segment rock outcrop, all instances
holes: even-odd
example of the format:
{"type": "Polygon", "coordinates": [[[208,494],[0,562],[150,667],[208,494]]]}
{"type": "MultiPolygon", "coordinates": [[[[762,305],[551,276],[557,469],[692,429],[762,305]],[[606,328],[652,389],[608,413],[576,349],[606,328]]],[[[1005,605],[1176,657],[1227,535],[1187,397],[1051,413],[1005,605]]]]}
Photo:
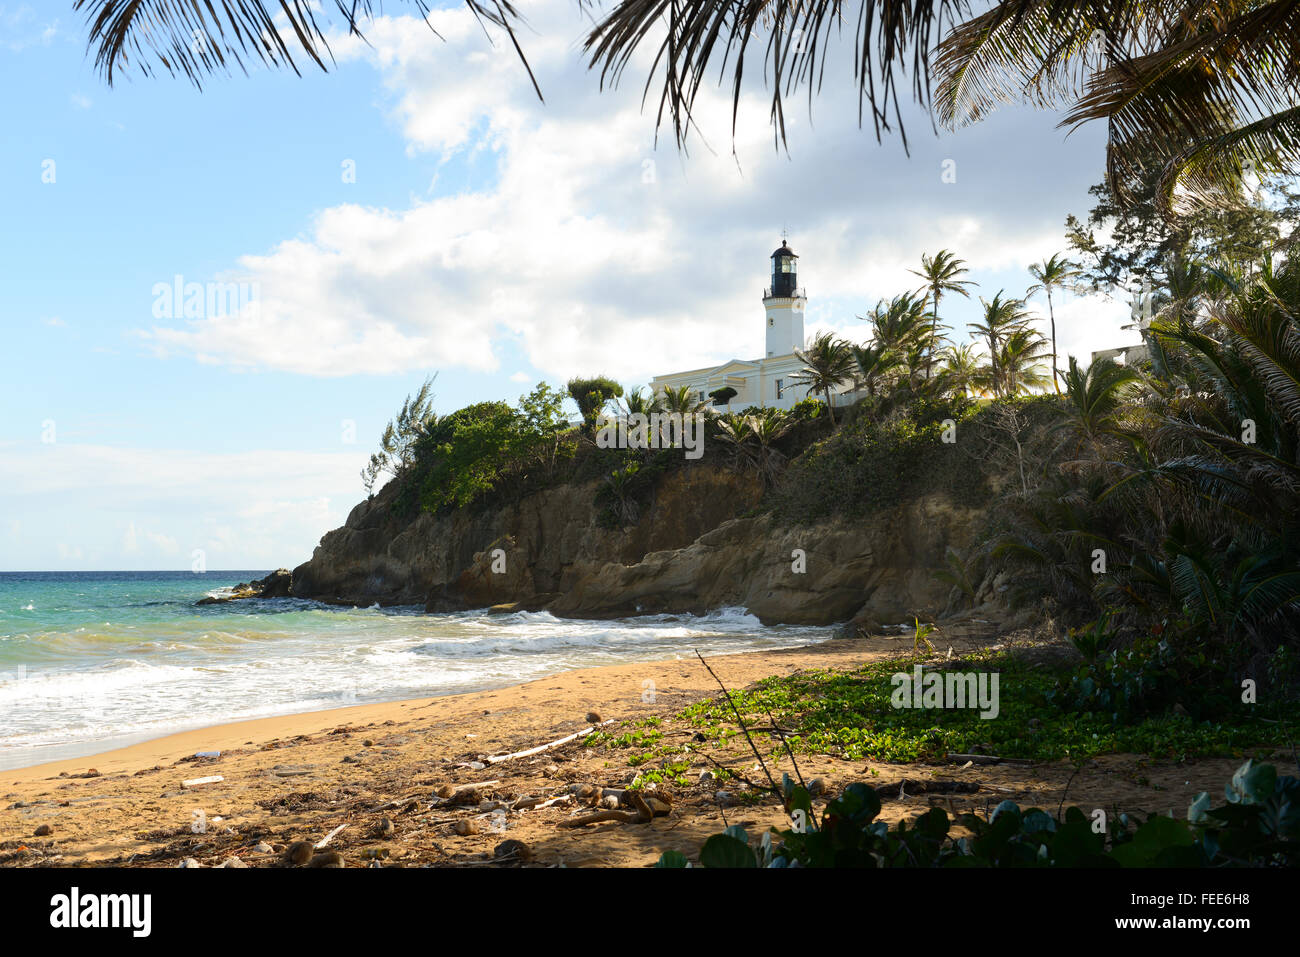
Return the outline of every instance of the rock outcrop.
{"type": "Polygon", "coordinates": [[[280,568],[262,579],[236,585],[227,593],[203,597],[195,603],[198,605],[216,604],[252,598],[270,598],[289,597],[292,592],[292,574],[288,569],[280,568]]]}
{"type": "Polygon", "coordinates": [[[555,487],[489,510],[463,510],[402,520],[394,513],[389,489],[355,507],[344,526],[325,535],[310,561],[293,570],[293,595],[352,604],[423,604],[430,612],[496,607],[496,611],[547,610],[562,616],[599,618],[652,613],[703,612],[725,606],[743,606],[766,623],[827,624],[848,621],[864,629],[941,613],[951,590],[933,577],[948,546],[965,547],[971,539],[980,513],[931,496],[885,510],[867,520],[783,528],[771,515],[747,515],[762,495],[756,480],[726,469],[702,466],[668,473],[655,490],[653,501],[633,527],[609,530],[599,524],[595,483],[555,487]]]}
{"type": "Polygon", "coordinates": [[[344,526],[325,534],[312,559],[293,571],[293,595],[326,601],[359,604],[424,604],[430,611],[446,611],[516,602],[530,610],[543,607],[609,562],[634,563],[650,552],[684,548],[708,531],[751,508],[762,494],[757,479],[722,468],[703,466],[671,471],[661,480],[637,524],[627,529],[602,528],[595,499],[598,483],[558,486],[488,510],[463,509],[436,515],[423,512],[408,520],[395,515],[389,488],[353,509],[344,526]]]}

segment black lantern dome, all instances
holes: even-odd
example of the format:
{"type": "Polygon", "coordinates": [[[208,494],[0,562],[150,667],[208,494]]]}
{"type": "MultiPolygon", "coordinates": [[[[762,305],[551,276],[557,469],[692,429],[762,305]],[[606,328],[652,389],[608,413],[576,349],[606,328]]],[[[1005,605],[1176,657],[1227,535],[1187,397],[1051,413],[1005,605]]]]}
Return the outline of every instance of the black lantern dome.
{"type": "Polygon", "coordinates": [[[797,296],[797,256],[783,239],[781,247],[774,251],[771,256],[772,266],[772,274],[770,296],[774,298],[791,298],[797,296]]]}

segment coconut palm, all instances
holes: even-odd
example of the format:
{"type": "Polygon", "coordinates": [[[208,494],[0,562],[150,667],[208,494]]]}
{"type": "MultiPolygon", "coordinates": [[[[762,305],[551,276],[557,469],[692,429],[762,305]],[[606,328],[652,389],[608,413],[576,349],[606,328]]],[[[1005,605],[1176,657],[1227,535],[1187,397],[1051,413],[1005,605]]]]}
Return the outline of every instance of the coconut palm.
{"type": "Polygon", "coordinates": [[[1029,268],[1030,275],[1035,281],[1026,292],[1026,301],[1040,291],[1046,294],[1048,304],[1051,333],[1052,379],[1054,387],[1059,394],[1059,372],[1057,366],[1057,340],[1052,297],[1053,290],[1068,287],[1081,273],[1077,266],[1062,254],[1058,253],[1040,263],[1031,264],[1029,268]]]}
{"type": "Polygon", "coordinates": [[[964,266],[964,260],[957,259],[952,253],[945,249],[940,251],[932,257],[927,254],[922,254],[922,270],[909,270],[925,280],[925,288],[933,298],[933,305],[930,347],[926,358],[925,379],[929,379],[935,347],[938,341],[938,312],[941,295],[946,292],[953,292],[965,297],[970,297],[965,286],[976,285],[973,281],[957,279],[968,271],[964,266]]]}
{"type": "Polygon", "coordinates": [[[1003,101],[1022,100],[1046,107],[1069,106],[1061,125],[1076,126],[1090,120],[1105,120],[1108,130],[1108,180],[1121,199],[1146,164],[1141,158],[1154,147],[1164,168],[1159,193],[1165,202],[1239,202],[1243,179],[1268,172],[1294,175],[1300,162],[1300,108],[1296,104],[1296,63],[1300,61],[1300,11],[1295,4],[1244,0],[1211,3],[1098,0],[1070,4],[1005,0],[954,29],[940,44],[936,67],[936,107],[941,122],[952,127],[979,120],[1003,101]]]}
{"type": "Polygon", "coordinates": [[[1041,362],[1048,348],[1048,341],[1029,325],[1012,330],[1002,341],[996,364],[1001,389],[1000,394],[1004,396],[1012,396],[1047,386],[1048,380],[1041,362]]]}
{"type": "Polygon", "coordinates": [[[628,415],[639,414],[647,415],[656,409],[655,395],[644,392],[641,386],[631,386],[626,389],[623,399],[624,413],[628,415]]]}
{"type": "MultiPolygon", "coordinates": [[[[1010,357],[1004,353],[1007,340],[1014,334],[1027,327],[1032,318],[1026,309],[1024,301],[1016,298],[1003,298],[1004,290],[1000,290],[991,300],[980,300],[984,310],[984,321],[967,325],[973,333],[983,338],[988,355],[987,379],[994,395],[1001,396],[1006,394],[1007,376],[1001,363],[1010,357]]],[[[1030,344],[1026,341],[1021,341],[1021,350],[1030,344]]]]}
{"type": "Polygon", "coordinates": [[[972,344],[964,344],[960,346],[950,346],[941,356],[942,364],[936,376],[936,385],[939,392],[964,397],[973,392],[982,394],[988,386],[987,377],[978,354],[972,344]]]}
{"type": "Polygon", "coordinates": [[[806,386],[809,394],[821,391],[825,396],[832,426],[835,424],[832,391],[842,383],[853,378],[854,360],[848,343],[828,331],[818,335],[806,351],[795,350],[795,355],[805,365],[791,377],[794,383],[806,386]]]}

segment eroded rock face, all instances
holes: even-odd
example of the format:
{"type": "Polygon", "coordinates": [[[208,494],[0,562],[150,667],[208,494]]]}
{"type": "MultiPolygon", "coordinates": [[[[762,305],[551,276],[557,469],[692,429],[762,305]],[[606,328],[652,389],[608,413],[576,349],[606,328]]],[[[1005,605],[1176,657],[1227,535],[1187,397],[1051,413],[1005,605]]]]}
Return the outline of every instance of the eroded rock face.
{"type": "Polygon", "coordinates": [[[598,526],[594,484],[548,489],[494,510],[397,519],[385,492],[355,507],[344,526],[325,535],[310,561],[293,571],[293,595],[359,604],[422,604],[432,612],[500,606],[499,610],[546,610],[567,617],[601,617],[680,612],[701,613],[724,606],[743,606],[766,623],[825,624],[849,621],[858,629],[940,615],[947,603],[951,588],[933,578],[949,545],[962,549],[970,542],[979,512],[931,496],[849,523],[784,528],[769,516],[739,517],[758,501],[761,491],[754,479],[722,468],[700,467],[667,474],[638,524],[614,531],[598,526]]]}
{"type": "Polygon", "coordinates": [[[609,562],[633,563],[651,551],[684,548],[704,533],[753,506],[762,491],[752,477],[713,467],[695,467],[667,474],[656,490],[653,501],[637,525],[617,531],[599,527],[594,501],[598,483],[545,490],[490,511],[461,510],[436,516],[424,512],[409,521],[394,516],[389,488],[353,509],[344,526],[325,535],[312,558],[292,572],[294,596],[361,604],[423,604],[433,612],[518,602],[527,609],[541,608],[609,562]]]}
{"type": "Polygon", "coordinates": [[[594,617],[673,612],[699,613],[723,606],[743,606],[765,623],[826,624],[849,620],[880,623],[902,622],[914,615],[936,618],[946,605],[951,587],[932,578],[949,544],[960,548],[969,542],[977,512],[925,498],[853,524],[782,528],[768,516],[730,521],[705,534],[686,548],[651,553],[635,564],[610,563],[581,579],[547,607],[556,614],[594,617]]]}

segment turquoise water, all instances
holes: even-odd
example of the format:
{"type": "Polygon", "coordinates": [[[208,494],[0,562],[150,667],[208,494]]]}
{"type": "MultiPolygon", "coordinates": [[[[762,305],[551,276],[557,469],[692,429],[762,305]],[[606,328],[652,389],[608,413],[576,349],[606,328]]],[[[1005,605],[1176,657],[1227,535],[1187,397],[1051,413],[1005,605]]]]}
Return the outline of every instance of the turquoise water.
{"type": "Polygon", "coordinates": [[[540,612],[491,617],[482,612],[430,615],[419,608],[346,608],[292,598],[196,606],[199,597],[266,574],[265,570],[221,572],[0,573],[0,769],[89,754],[176,731],[250,718],[498,687],[578,667],[651,659],[802,645],[829,637],[829,628],[765,627],[739,609],[727,609],[703,617],[660,615],[608,621],[565,620],[540,612]]]}

